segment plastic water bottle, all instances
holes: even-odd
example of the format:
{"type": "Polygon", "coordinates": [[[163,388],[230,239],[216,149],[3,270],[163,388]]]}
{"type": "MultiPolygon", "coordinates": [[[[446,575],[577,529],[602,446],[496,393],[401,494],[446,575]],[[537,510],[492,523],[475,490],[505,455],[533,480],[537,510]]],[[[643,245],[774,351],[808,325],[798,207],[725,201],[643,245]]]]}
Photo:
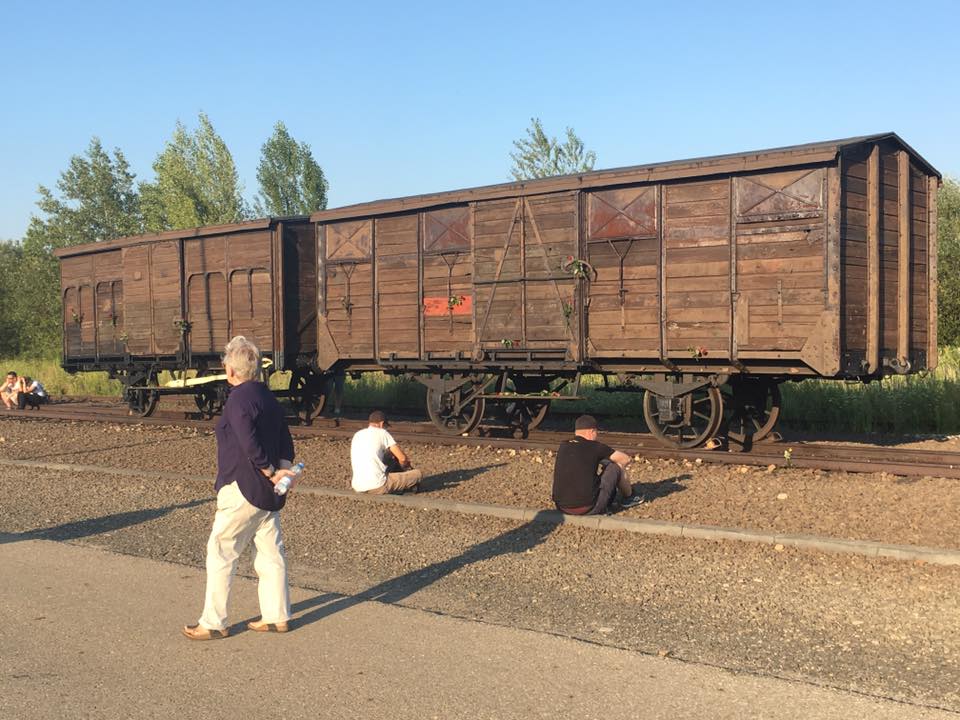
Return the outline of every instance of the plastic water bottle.
{"type": "Polygon", "coordinates": [[[274,487],[274,492],[278,495],[283,495],[287,493],[293,480],[301,474],[304,468],[304,463],[300,462],[290,468],[293,473],[293,476],[284,476],[274,487]]]}

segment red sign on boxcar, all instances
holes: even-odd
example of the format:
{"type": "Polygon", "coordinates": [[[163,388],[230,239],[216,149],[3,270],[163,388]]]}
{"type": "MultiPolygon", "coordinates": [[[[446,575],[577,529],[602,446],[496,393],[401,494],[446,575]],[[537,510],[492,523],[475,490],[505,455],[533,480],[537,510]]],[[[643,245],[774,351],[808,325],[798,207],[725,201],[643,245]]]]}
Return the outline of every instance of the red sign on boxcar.
{"type": "Polygon", "coordinates": [[[456,316],[471,315],[472,311],[472,296],[468,295],[452,295],[448,297],[424,297],[424,317],[434,317],[447,316],[451,314],[456,316]]]}

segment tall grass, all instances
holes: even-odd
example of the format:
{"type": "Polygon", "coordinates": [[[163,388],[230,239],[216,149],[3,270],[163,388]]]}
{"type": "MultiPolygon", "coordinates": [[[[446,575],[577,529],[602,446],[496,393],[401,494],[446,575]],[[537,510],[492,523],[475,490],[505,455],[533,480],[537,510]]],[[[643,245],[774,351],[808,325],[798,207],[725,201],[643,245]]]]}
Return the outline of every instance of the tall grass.
{"type": "Polygon", "coordinates": [[[960,434],[960,347],[940,348],[938,368],[933,372],[903,376],[893,376],[868,384],[833,381],[806,380],[800,383],[786,383],[781,386],[784,403],[782,418],[783,426],[801,430],[835,432],[861,432],[906,434],[960,434]]]}
{"type": "MultiPolygon", "coordinates": [[[[932,373],[888,377],[868,384],[852,382],[812,380],[784,383],[781,387],[784,405],[781,419],[782,427],[805,431],[910,434],[960,434],[960,347],[941,348],[938,368],[932,373]]],[[[357,378],[348,377],[344,388],[344,405],[350,407],[423,411],[426,388],[415,381],[374,373],[365,373],[357,378]]],[[[11,370],[39,379],[52,395],[86,395],[119,396],[122,388],[118,381],[108,379],[105,373],[80,373],[73,375],[64,372],[55,360],[0,359],[0,372],[11,370]]],[[[585,376],[579,393],[583,400],[554,402],[554,409],[559,412],[577,413],[591,411],[613,416],[636,417],[641,415],[641,393],[604,393],[600,376],[585,376]]],[[[275,389],[286,388],[289,382],[289,373],[274,373],[270,385],[275,389]]]]}

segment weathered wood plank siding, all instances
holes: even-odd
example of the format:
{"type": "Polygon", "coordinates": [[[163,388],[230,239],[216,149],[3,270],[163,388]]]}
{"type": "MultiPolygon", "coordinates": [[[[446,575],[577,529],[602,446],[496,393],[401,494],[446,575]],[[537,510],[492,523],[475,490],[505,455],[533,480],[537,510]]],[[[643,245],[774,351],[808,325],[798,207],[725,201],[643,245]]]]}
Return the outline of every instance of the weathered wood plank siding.
{"type": "Polygon", "coordinates": [[[664,332],[666,351],[669,357],[685,358],[718,356],[722,358],[729,358],[731,341],[730,264],[730,184],[728,179],[713,181],[664,186],[663,219],[664,284],[666,305],[664,332]]]}

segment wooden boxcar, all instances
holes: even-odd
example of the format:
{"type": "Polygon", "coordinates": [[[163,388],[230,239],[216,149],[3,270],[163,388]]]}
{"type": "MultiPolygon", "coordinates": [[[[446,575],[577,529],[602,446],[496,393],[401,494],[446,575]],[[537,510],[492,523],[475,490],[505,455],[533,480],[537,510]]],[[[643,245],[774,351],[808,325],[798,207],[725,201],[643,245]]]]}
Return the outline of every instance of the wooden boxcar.
{"type": "MultiPolygon", "coordinates": [[[[665,443],[692,448],[719,434],[745,444],[771,433],[779,415],[779,382],[807,378],[872,379],[933,368],[937,361],[936,200],[940,174],[893,133],[815,144],[626,168],[367,203],[319,212],[309,218],[272,219],[93,244],[62,250],[64,365],[69,370],[105,369],[124,378],[132,408],[149,413],[157,396],[156,375],[160,369],[212,369],[227,338],[244,333],[256,339],[277,368],[295,371],[290,392],[305,420],[320,411],[331,383],[346,373],[379,370],[414,377],[427,386],[427,411],[441,431],[469,433],[491,405],[522,431],[537,424],[555,400],[577,395],[582,373],[600,373],[611,390],[643,392],[642,410],[649,429],[665,443]]],[[[210,392],[197,394],[200,409],[211,409],[210,392]]]]}
{"type": "MultiPolygon", "coordinates": [[[[209,372],[220,366],[220,356],[229,338],[240,333],[255,338],[276,369],[307,367],[315,360],[317,291],[313,225],[304,217],[264,220],[162,233],[60,249],[63,314],[63,365],[68,371],[105,370],[124,381],[132,409],[149,415],[163,389],[156,386],[160,370],[209,372]]],[[[205,386],[193,385],[200,409],[212,410],[224,393],[221,383],[218,398],[205,386]]]]}
{"type": "Polygon", "coordinates": [[[526,424],[540,419],[555,389],[586,371],[617,377],[616,390],[644,390],[643,411],[650,429],[666,443],[693,447],[722,431],[741,443],[758,439],[772,430],[779,413],[779,382],[810,377],[869,379],[932,368],[936,363],[936,193],[941,175],[894,133],[815,144],[604,171],[368,203],[316,213],[319,288],[317,369],[323,373],[380,369],[412,375],[427,385],[428,411],[441,430],[466,433],[482,419],[485,403],[498,402],[526,424]]]}

